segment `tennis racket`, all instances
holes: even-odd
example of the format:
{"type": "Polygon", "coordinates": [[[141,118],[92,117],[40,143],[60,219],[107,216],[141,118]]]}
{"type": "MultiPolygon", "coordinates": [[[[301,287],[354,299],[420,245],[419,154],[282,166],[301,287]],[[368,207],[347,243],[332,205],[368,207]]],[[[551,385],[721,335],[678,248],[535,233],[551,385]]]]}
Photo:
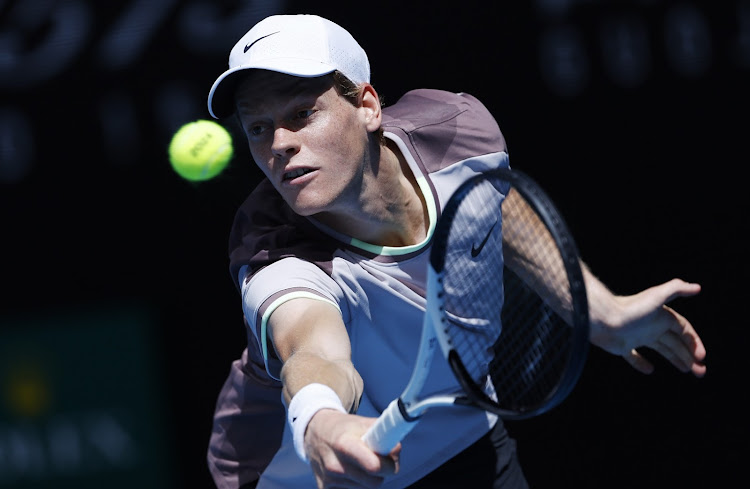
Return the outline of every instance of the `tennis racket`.
{"type": "Polygon", "coordinates": [[[427,276],[426,309],[419,349],[411,378],[400,397],[391,402],[363,438],[376,453],[387,454],[411,431],[426,410],[440,406],[471,405],[509,419],[522,419],[542,414],[560,403],[573,389],[583,368],[588,349],[588,306],[577,248],[562,218],[550,199],[532,179],[517,170],[497,169],[474,176],[460,186],[447,202],[433,235],[427,276]],[[438,344],[463,391],[419,398],[438,344]]]}

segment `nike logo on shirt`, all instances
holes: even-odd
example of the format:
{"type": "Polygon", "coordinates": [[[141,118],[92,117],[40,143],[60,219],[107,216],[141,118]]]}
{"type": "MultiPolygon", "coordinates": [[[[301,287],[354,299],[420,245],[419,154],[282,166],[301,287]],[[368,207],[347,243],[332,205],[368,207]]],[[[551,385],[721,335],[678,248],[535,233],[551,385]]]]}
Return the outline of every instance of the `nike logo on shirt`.
{"type": "Polygon", "coordinates": [[[481,252],[484,247],[488,241],[498,221],[496,220],[489,230],[484,238],[478,246],[472,245],[471,254],[472,258],[476,258],[481,252]]]}

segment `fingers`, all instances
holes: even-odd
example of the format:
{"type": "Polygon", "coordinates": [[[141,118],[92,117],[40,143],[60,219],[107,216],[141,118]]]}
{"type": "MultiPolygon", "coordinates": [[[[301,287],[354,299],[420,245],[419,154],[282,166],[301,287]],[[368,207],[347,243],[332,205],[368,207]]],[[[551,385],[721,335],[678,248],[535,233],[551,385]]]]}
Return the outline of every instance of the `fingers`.
{"type": "Polygon", "coordinates": [[[668,351],[670,356],[664,355],[676,367],[684,372],[690,372],[699,377],[705,376],[706,368],[703,362],[706,355],[706,350],[701,339],[688,320],[668,306],[663,306],[664,310],[672,316],[673,320],[672,328],[660,338],[660,344],[668,351]]]}
{"type": "Polygon", "coordinates": [[[633,349],[627,354],[622,357],[636,370],[644,374],[650,374],[653,372],[654,368],[653,364],[640,354],[637,350],[633,349]]]}
{"type": "Polygon", "coordinates": [[[354,469],[350,469],[343,473],[326,472],[324,480],[321,476],[318,479],[318,488],[376,488],[381,486],[385,478],[384,476],[379,476],[363,471],[354,469]]]}
{"type": "Polygon", "coordinates": [[[395,474],[398,470],[398,454],[400,450],[400,445],[388,455],[380,455],[374,452],[363,443],[361,445],[347,452],[342,451],[340,455],[344,464],[350,467],[354,467],[359,472],[381,478],[395,474]]]}
{"type": "Polygon", "coordinates": [[[400,444],[388,455],[380,455],[372,451],[362,439],[362,435],[375,420],[358,416],[335,413],[329,419],[323,418],[317,421],[331,422],[324,428],[316,424],[315,429],[320,429],[324,436],[318,439],[322,442],[310,447],[310,462],[319,488],[373,488],[380,487],[386,478],[398,471],[400,444]]]}
{"type": "Polygon", "coordinates": [[[685,343],[677,336],[671,333],[663,336],[653,348],[676,368],[681,371],[687,373],[689,372],[698,377],[703,377],[707,370],[702,361],[703,357],[695,354],[695,346],[689,343],[685,343]]]}
{"type": "Polygon", "coordinates": [[[653,349],[679,370],[685,373],[690,371],[694,361],[693,357],[675,335],[667,332],[653,347],[653,349]]]}
{"type": "Polygon", "coordinates": [[[668,306],[664,306],[665,311],[672,315],[675,320],[671,330],[679,340],[691,353],[694,359],[698,361],[703,361],[706,354],[705,346],[697,333],[688,320],[668,306]]]}
{"type": "MultiPolygon", "coordinates": [[[[706,368],[703,362],[706,354],[706,350],[699,336],[689,321],[670,307],[663,304],[659,313],[663,318],[657,322],[665,321],[668,326],[651,344],[645,344],[660,354],[676,368],[683,372],[690,372],[701,378],[706,372],[706,368]]],[[[653,288],[652,292],[665,304],[676,298],[696,295],[702,290],[699,284],[686,282],[680,279],[673,279],[653,288]]]]}
{"type": "Polygon", "coordinates": [[[378,462],[373,464],[360,457],[346,455],[342,453],[334,460],[329,460],[325,463],[325,467],[318,465],[313,467],[319,488],[376,488],[381,486],[387,476],[395,474],[398,470],[398,457],[391,455],[380,456],[376,455],[378,462]]]}
{"type": "MultiPolygon", "coordinates": [[[[675,311],[667,306],[662,306],[663,313],[670,326],[651,342],[643,345],[649,347],[682,372],[691,372],[699,378],[706,374],[706,368],[702,362],[705,357],[706,351],[700,338],[687,320],[675,311]]],[[[651,373],[654,368],[653,364],[633,349],[625,358],[631,366],[640,372],[647,374],[651,373]]]]}
{"type": "Polygon", "coordinates": [[[679,297],[694,296],[702,290],[699,284],[686,282],[680,279],[674,279],[644,290],[637,294],[618,298],[618,307],[612,308],[614,312],[609,322],[605,321],[599,337],[591,342],[613,353],[621,355],[633,368],[644,374],[651,374],[655,366],[635,349],[643,347],[653,350],[682,372],[691,372],[699,378],[706,374],[706,368],[703,362],[706,354],[706,350],[699,336],[689,321],[665,304],[679,297]]]}
{"type": "Polygon", "coordinates": [[[397,473],[399,469],[399,458],[402,445],[398,442],[388,455],[381,455],[373,451],[371,447],[364,441],[363,436],[372,426],[375,422],[377,418],[368,418],[358,416],[354,418],[360,423],[360,432],[356,433],[356,441],[355,448],[356,452],[352,452],[357,462],[366,470],[374,474],[381,476],[389,476],[397,473]]]}
{"type": "Polygon", "coordinates": [[[664,303],[668,303],[679,297],[687,297],[697,295],[701,290],[701,286],[696,283],[690,283],[676,278],[657,286],[653,287],[662,297],[660,302],[664,303]]]}
{"type": "MultiPolygon", "coordinates": [[[[689,372],[698,377],[703,377],[707,370],[706,366],[699,361],[694,359],[687,350],[676,344],[676,339],[665,338],[651,348],[658,353],[676,368],[682,372],[689,372]]],[[[636,350],[632,350],[629,354],[623,355],[623,358],[635,369],[641,373],[648,375],[654,371],[654,365],[636,350]]]]}

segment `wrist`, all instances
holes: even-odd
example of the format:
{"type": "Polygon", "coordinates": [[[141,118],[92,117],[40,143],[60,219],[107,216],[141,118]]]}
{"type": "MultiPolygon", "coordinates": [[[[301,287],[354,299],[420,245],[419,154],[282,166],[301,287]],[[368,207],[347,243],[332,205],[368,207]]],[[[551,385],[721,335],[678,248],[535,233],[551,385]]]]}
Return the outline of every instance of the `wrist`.
{"type": "Polygon", "coordinates": [[[313,383],[305,386],[296,393],[290,402],[287,412],[288,422],[291,428],[293,437],[295,450],[300,458],[305,462],[309,462],[304,444],[304,438],[307,427],[313,416],[319,411],[323,409],[333,409],[345,413],[347,412],[344,407],[339,397],[334,390],[325,385],[317,383],[313,383]]]}

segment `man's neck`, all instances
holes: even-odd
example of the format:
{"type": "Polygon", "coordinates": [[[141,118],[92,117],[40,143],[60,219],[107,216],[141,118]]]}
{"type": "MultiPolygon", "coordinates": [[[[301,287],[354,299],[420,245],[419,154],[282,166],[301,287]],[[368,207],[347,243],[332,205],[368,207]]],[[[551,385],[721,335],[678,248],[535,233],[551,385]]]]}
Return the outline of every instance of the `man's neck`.
{"type": "Polygon", "coordinates": [[[414,174],[396,144],[389,141],[386,146],[381,146],[377,171],[366,177],[363,191],[360,197],[360,210],[346,215],[315,215],[316,219],[330,227],[349,236],[374,245],[399,247],[418,244],[426,238],[429,225],[429,219],[425,200],[414,174]]]}

